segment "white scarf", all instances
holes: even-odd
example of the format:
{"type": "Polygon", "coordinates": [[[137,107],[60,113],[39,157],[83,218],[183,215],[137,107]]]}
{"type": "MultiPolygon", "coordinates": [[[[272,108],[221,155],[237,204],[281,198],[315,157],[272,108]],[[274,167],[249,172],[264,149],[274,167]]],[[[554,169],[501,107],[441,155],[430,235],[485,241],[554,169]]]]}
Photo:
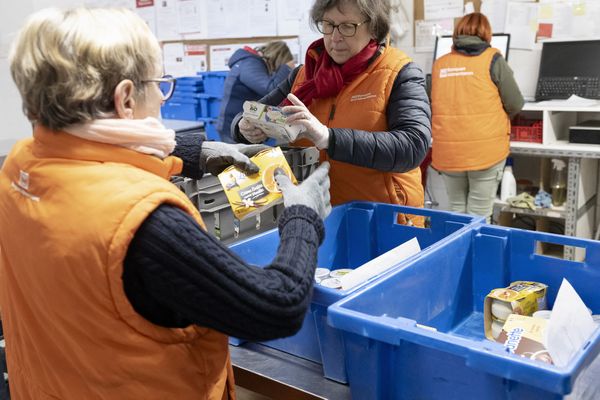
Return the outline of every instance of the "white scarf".
{"type": "Polygon", "coordinates": [[[166,128],[158,119],[151,117],[143,119],[98,119],[83,123],[71,125],[63,129],[67,133],[86,140],[116,145],[128,148],[138,152],[154,155],[163,159],[169,155],[175,147],[175,134],[174,130],[166,128]]]}

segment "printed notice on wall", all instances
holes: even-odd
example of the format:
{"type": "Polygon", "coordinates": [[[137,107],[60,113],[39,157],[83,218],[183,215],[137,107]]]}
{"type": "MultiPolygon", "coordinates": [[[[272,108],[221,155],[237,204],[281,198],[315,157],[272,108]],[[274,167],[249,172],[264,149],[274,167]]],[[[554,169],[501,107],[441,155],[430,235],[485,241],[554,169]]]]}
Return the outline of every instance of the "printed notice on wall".
{"type": "Polygon", "coordinates": [[[459,17],[463,16],[463,0],[424,0],[424,20],[443,19],[459,17]]]}

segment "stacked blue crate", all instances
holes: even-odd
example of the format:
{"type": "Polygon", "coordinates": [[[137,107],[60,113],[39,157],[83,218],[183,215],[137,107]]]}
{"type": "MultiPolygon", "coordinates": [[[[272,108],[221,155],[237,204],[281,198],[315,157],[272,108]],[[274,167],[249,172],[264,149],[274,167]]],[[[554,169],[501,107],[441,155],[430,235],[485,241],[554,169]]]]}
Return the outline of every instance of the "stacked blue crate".
{"type": "Polygon", "coordinates": [[[191,120],[195,121],[202,118],[202,103],[199,96],[204,92],[204,83],[201,77],[192,76],[190,77],[183,77],[177,78],[175,90],[171,98],[161,106],[161,116],[166,119],[191,120]]]}
{"type": "Polygon", "coordinates": [[[175,90],[172,97],[161,108],[162,117],[166,119],[172,119],[201,121],[204,123],[206,135],[209,140],[221,140],[216,129],[216,122],[219,115],[221,102],[223,94],[224,81],[227,75],[227,71],[219,71],[217,72],[208,72],[198,73],[198,76],[181,77],[177,79],[175,90]]]}
{"type": "Polygon", "coordinates": [[[227,71],[213,71],[209,72],[201,72],[197,74],[202,77],[204,85],[204,93],[200,96],[200,100],[202,109],[202,116],[200,120],[204,122],[206,134],[208,139],[216,140],[220,140],[220,136],[216,128],[216,123],[219,116],[224,87],[224,83],[228,73],[227,71]]]}

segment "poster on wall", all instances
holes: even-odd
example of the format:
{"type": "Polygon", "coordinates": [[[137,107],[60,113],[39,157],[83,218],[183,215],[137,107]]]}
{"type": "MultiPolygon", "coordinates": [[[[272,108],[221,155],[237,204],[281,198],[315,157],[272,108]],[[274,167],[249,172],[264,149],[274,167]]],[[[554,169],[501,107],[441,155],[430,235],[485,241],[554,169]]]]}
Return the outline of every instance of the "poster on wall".
{"type": "Polygon", "coordinates": [[[432,20],[454,18],[463,16],[463,0],[424,0],[424,20],[432,20]]]}
{"type": "Polygon", "coordinates": [[[156,10],[157,36],[160,41],[176,40],[180,39],[179,26],[176,3],[176,0],[160,0],[156,6],[156,10]]]}
{"type": "Polygon", "coordinates": [[[198,33],[202,36],[206,35],[206,29],[204,17],[205,15],[204,5],[202,1],[198,0],[178,0],[177,3],[178,25],[178,30],[180,34],[189,33],[198,33]]]}
{"type": "Polygon", "coordinates": [[[155,36],[157,35],[156,26],[156,10],[154,4],[154,0],[136,0],[136,6],[135,11],[137,15],[144,20],[151,30],[155,36]]]}

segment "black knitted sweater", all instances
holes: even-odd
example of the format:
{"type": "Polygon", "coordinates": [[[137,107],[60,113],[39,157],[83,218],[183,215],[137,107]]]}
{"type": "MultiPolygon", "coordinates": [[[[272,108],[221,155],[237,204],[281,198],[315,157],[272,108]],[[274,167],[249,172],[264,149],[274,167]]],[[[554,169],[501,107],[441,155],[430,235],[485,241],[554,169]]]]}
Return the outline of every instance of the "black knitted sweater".
{"type": "MultiPolygon", "coordinates": [[[[323,222],[312,209],[304,206],[293,206],[285,209],[279,220],[280,243],[277,254],[270,265],[262,267],[249,265],[204,230],[186,213],[174,206],[162,204],[141,225],[130,244],[124,264],[123,281],[126,295],[136,311],[154,324],[166,327],[183,327],[193,324],[214,329],[226,334],[251,340],[267,340],[292,335],[300,328],[311,299],[318,248],[324,237],[323,222]]],[[[177,135],[177,145],[174,154],[184,160],[184,175],[195,179],[202,176],[198,160],[202,142],[197,135],[177,135]]]]}

